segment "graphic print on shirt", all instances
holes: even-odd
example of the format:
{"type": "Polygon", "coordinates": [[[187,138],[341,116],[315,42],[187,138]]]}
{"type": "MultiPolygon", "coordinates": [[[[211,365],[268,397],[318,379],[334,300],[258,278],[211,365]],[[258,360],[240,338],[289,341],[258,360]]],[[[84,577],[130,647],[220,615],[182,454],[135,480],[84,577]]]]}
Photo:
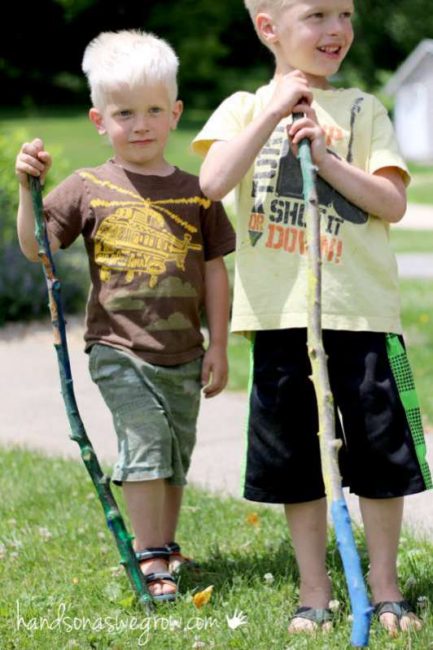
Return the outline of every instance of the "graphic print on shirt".
{"type": "Polygon", "coordinates": [[[95,198],[89,203],[92,208],[110,208],[114,211],[103,219],[95,235],[95,243],[94,256],[102,282],[109,281],[113,273],[124,272],[126,283],[131,282],[136,276],[148,275],[148,286],[153,289],[157,284],[160,276],[166,272],[168,266],[173,264],[180,270],[185,270],[185,261],[190,251],[202,250],[202,245],[192,241],[192,237],[198,229],[180,217],[171,209],[177,205],[198,204],[208,208],[212,202],[199,196],[177,199],[169,199],[152,201],[108,181],[102,181],[89,172],[79,172],[87,181],[114,191],[120,195],[127,195],[128,199],[115,201],[95,198]],[[170,220],[176,223],[184,230],[183,237],[176,237],[167,225],[170,220]]]}
{"type": "MultiPolygon", "coordinates": [[[[256,160],[252,190],[253,204],[250,216],[248,231],[250,245],[254,247],[264,237],[262,244],[269,249],[302,255],[306,254],[306,225],[304,217],[303,183],[300,165],[290,148],[285,125],[278,125],[256,160]]],[[[342,230],[346,221],[356,224],[364,224],[368,219],[368,214],[350,202],[318,175],[316,180],[322,224],[321,246],[323,260],[337,264],[341,262],[343,251],[342,230]]],[[[363,98],[358,98],[351,107],[350,134],[335,126],[324,126],[326,146],[330,146],[348,138],[348,149],[346,159],[351,163],[353,159],[353,138],[356,119],[361,109],[363,98]]],[[[328,152],[335,155],[331,148],[328,152]]]]}

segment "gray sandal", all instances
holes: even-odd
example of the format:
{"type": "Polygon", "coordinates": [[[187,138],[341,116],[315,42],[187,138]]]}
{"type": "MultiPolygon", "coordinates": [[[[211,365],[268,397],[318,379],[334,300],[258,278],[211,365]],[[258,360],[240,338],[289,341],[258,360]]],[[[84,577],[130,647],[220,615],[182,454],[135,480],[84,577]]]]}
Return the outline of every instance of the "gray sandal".
{"type": "Polygon", "coordinates": [[[302,606],[297,608],[297,609],[291,617],[291,621],[296,618],[301,618],[306,619],[313,622],[320,628],[326,623],[332,621],[332,611],[327,608],[314,608],[306,606],[302,606]]]}
{"type": "MultiPolygon", "coordinates": [[[[154,559],[160,559],[165,560],[168,565],[169,553],[165,547],[150,547],[136,552],[135,554],[137,559],[140,564],[147,562],[154,559]]],[[[163,585],[166,584],[174,584],[176,587],[176,582],[172,574],[168,571],[161,571],[157,572],[154,572],[144,575],[148,587],[157,584],[163,585]]],[[[154,601],[161,602],[171,602],[177,599],[177,588],[175,591],[167,593],[155,594],[157,595],[151,594],[154,601]]]]}
{"type": "Polygon", "coordinates": [[[410,614],[415,614],[415,613],[410,604],[405,599],[400,601],[382,601],[376,604],[374,608],[374,613],[379,619],[381,615],[386,613],[390,613],[396,616],[400,623],[401,618],[410,614]]]}

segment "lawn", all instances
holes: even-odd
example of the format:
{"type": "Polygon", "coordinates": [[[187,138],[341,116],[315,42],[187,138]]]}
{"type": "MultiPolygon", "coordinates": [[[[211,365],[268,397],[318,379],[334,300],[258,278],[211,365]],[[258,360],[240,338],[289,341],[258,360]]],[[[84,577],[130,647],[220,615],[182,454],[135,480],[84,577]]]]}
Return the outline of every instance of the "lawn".
{"type": "MultiPolygon", "coordinates": [[[[0,493],[8,496],[0,501],[0,577],[2,588],[0,608],[0,646],[2,650],[70,650],[125,650],[146,647],[156,650],[191,650],[199,648],[217,650],[348,650],[350,634],[348,600],[344,579],[334,537],[330,534],[328,564],[334,587],[334,598],[339,603],[334,630],[328,635],[290,640],[286,632],[288,617],[297,603],[296,572],[293,552],[279,507],[261,507],[231,498],[219,498],[194,488],[188,488],[177,540],[203,565],[199,576],[184,575],[179,584],[180,597],[175,605],[159,605],[155,618],[151,618],[135,602],[126,576],[121,568],[113,540],[106,526],[92,485],[81,463],[48,458],[28,452],[0,450],[0,493]],[[211,585],[214,590],[209,603],[199,609],[194,606],[191,596],[211,585]],[[240,620],[245,615],[245,624],[235,627],[233,619],[236,612],[240,620]]],[[[425,619],[424,630],[393,641],[375,622],[372,629],[370,649],[375,650],[428,650],[433,636],[433,623],[428,604],[433,601],[433,544],[403,535],[400,556],[400,578],[407,597],[418,606],[425,619]]],[[[368,567],[363,537],[357,529],[356,534],[364,571],[368,567]]]]}
{"type": "Polygon", "coordinates": [[[427,204],[433,204],[433,165],[428,166],[416,165],[409,165],[412,176],[412,181],[408,190],[408,200],[414,203],[427,204]]]}

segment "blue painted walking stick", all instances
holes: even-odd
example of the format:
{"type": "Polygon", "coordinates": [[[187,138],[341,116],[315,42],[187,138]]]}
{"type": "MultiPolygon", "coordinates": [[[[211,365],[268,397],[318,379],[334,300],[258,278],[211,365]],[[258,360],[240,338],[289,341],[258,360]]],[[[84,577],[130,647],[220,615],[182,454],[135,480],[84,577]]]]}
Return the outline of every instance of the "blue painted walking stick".
{"type": "Polygon", "coordinates": [[[60,377],[61,389],[71,430],[70,438],[79,444],[82,459],[92,480],[102,506],[108,527],[113,535],[120,554],[122,564],[141,605],[150,613],[154,610],[152,598],[148,591],[145,579],[135,555],[131,542],[132,537],[128,532],[110,487],[110,478],[103,473],[92,445],[85,430],[75,398],[66,335],[66,328],[61,297],[61,283],[57,278],[45,226],[40,179],[29,176],[35,222],[35,235],[38,245],[38,253],[42,263],[48,291],[50,312],[60,377]]]}
{"type": "MultiPolygon", "coordinates": [[[[338,462],[338,450],[341,445],[335,434],[335,417],[334,402],[329,379],[326,356],[323,345],[321,319],[321,252],[320,215],[316,183],[316,169],[312,161],[310,140],[306,137],[298,144],[298,157],[301,167],[303,182],[303,193],[306,213],[308,256],[308,352],[312,368],[312,377],[316,394],[319,419],[319,433],[322,469],[328,499],[331,501],[331,510],[339,552],[341,557],[349,593],[353,617],[351,643],[353,647],[368,647],[370,625],[372,608],[370,604],[352,529],[350,517],[344,496],[338,462]]],[[[298,119],[303,114],[294,114],[294,119],[298,119]]]]}

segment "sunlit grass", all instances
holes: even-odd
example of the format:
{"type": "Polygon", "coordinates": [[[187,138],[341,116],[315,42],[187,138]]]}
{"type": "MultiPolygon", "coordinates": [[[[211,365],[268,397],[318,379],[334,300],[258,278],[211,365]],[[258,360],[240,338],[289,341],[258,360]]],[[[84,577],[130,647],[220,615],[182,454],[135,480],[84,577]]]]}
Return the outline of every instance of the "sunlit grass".
{"type": "MultiPolygon", "coordinates": [[[[118,564],[119,558],[89,478],[82,463],[42,457],[34,453],[0,450],[0,493],[8,496],[0,501],[0,576],[2,587],[0,607],[0,637],[2,650],[77,649],[124,650],[146,646],[155,650],[189,650],[195,648],[253,650],[348,650],[350,636],[349,607],[346,587],[334,536],[330,535],[328,566],[334,586],[334,597],[340,604],[333,631],[328,635],[291,639],[286,632],[289,617],[297,603],[297,570],[282,511],[277,507],[262,507],[231,498],[219,498],[197,489],[188,489],[177,538],[186,551],[202,564],[202,573],[195,577],[184,575],[179,584],[180,597],[175,605],[159,605],[153,620],[134,601],[128,579],[118,564]],[[197,610],[192,601],[193,595],[211,585],[213,589],[209,603],[197,610]],[[245,615],[245,624],[233,629],[227,624],[236,613],[245,615]]],[[[430,610],[433,594],[433,546],[404,534],[401,544],[399,569],[401,584],[408,599],[419,606],[426,623],[423,632],[392,640],[374,622],[369,647],[373,650],[427,650],[433,636],[433,623],[430,610]]],[[[357,529],[356,535],[364,571],[368,568],[363,535],[357,529]]]]}

